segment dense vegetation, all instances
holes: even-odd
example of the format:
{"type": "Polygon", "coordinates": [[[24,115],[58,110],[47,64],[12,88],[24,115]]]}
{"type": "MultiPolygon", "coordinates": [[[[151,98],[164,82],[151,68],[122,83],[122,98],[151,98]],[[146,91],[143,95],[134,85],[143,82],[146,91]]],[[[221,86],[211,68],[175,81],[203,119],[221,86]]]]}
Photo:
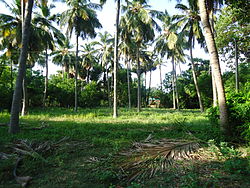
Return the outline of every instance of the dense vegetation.
{"type": "Polygon", "coordinates": [[[100,1],[100,5],[87,0],[70,0],[62,1],[68,9],[58,14],[52,14],[54,5],[51,1],[13,0],[12,4],[7,1],[0,1],[9,9],[10,15],[0,13],[0,172],[0,187],[16,187],[15,180],[23,186],[27,186],[31,179],[28,175],[32,176],[31,187],[75,187],[151,187],[156,185],[162,187],[249,187],[250,160],[249,156],[250,132],[250,96],[249,17],[246,17],[250,6],[248,1],[237,1],[190,0],[185,4],[176,4],[177,15],[169,15],[166,9],[163,13],[152,9],[146,0],[116,0],[117,12],[115,38],[107,32],[96,32],[103,27],[97,15],[106,1],[100,1]],[[210,54],[210,60],[193,57],[198,45],[210,54]],[[160,87],[151,86],[152,72],[159,71],[160,87]],[[55,75],[49,75],[47,71],[52,63],[62,68],[55,75]],[[161,71],[165,68],[166,64],[173,69],[163,76],[161,71]],[[220,70],[220,60],[226,64],[225,72],[220,70]],[[44,67],[44,73],[33,68],[38,65],[44,67]],[[217,13],[218,8],[222,9],[217,13]]]}

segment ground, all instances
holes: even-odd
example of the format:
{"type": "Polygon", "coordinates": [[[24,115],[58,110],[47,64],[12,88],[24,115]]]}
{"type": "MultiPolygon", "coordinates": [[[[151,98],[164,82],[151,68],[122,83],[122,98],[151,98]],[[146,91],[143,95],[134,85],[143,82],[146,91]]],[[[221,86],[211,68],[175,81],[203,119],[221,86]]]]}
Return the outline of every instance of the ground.
{"type": "MultiPolygon", "coordinates": [[[[20,118],[21,132],[15,135],[8,134],[8,126],[0,126],[0,153],[5,154],[5,158],[0,159],[0,187],[20,187],[13,177],[13,170],[19,156],[23,159],[17,166],[17,176],[32,176],[29,187],[135,187],[250,187],[249,176],[249,147],[243,144],[235,145],[222,143],[218,127],[210,123],[205,113],[201,113],[197,110],[185,110],[177,111],[170,109],[143,109],[142,113],[137,113],[135,109],[119,109],[119,116],[116,120],[112,118],[112,110],[107,108],[91,109],[80,109],[78,113],[74,113],[72,109],[47,108],[49,109],[31,109],[28,115],[20,118]],[[158,168],[158,162],[155,162],[156,173],[150,178],[145,174],[138,176],[131,180],[131,176],[137,169],[123,169],[124,164],[134,160],[133,155],[121,155],[133,151],[135,143],[146,143],[150,144],[151,140],[158,142],[164,139],[173,142],[199,142],[199,148],[191,153],[186,157],[175,160],[165,168],[158,168]]],[[[8,112],[1,112],[0,117],[0,123],[6,123],[10,120],[8,112]]],[[[147,156],[143,155],[136,159],[143,161],[147,156]]]]}

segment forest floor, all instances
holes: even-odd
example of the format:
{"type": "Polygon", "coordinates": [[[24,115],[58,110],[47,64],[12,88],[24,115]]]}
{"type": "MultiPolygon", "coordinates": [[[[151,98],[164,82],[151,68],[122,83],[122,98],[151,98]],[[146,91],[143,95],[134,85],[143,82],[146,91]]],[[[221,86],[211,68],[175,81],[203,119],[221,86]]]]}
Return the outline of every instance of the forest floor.
{"type": "Polygon", "coordinates": [[[96,187],[128,187],[132,188],[139,187],[223,187],[227,188],[250,187],[250,148],[243,144],[230,145],[221,141],[218,127],[210,123],[205,113],[201,113],[197,110],[187,110],[175,111],[171,109],[145,109],[139,114],[135,110],[119,109],[119,116],[116,120],[112,118],[112,110],[107,108],[93,109],[80,109],[76,114],[70,109],[50,108],[46,109],[31,109],[28,115],[20,118],[21,132],[14,135],[8,134],[8,127],[3,125],[8,123],[10,115],[6,112],[0,112],[0,160],[0,187],[20,187],[13,175],[14,168],[18,177],[31,176],[31,180],[27,186],[36,188],[40,187],[49,188],[76,187],[85,187],[89,188],[96,187]]]}

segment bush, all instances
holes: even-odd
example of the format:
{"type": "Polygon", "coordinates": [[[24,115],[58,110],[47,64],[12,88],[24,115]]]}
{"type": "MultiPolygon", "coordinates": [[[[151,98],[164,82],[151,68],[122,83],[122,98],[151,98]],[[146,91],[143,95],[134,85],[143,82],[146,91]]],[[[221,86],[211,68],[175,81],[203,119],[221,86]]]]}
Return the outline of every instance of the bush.
{"type": "Polygon", "coordinates": [[[79,106],[84,107],[93,108],[91,107],[96,107],[100,106],[102,98],[102,95],[98,85],[95,81],[92,81],[84,87],[83,91],[81,91],[79,98],[79,106]]]}
{"type": "MultiPolygon", "coordinates": [[[[248,89],[245,89],[243,93],[243,91],[238,93],[232,92],[227,93],[226,97],[227,101],[228,110],[229,116],[229,122],[231,130],[232,136],[238,141],[245,139],[244,140],[250,143],[250,101],[249,96],[250,98],[250,93],[248,89]]],[[[208,115],[207,116],[213,124],[218,124],[219,115],[219,111],[218,107],[212,107],[207,110],[208,115]]]]}

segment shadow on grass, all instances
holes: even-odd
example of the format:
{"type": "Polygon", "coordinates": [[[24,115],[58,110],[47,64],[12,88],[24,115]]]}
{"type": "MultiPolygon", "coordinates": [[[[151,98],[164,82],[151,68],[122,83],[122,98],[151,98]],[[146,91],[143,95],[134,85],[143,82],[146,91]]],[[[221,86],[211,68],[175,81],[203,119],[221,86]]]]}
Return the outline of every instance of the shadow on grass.
{"type": "MultiPolygon", "coordinates": [[[[77,114],[70,109],[53,109],[43,110],[35,109],[26,117],[21,118],[21,133],[14,135],[7,134],[8,127],[0,127],[0,148],[3,152],[11,151],[6,145],[13,143],[19,139],[26,139],[41,143],[47,141],[52,142],[56,142],[64,137],[68,138],[63,147],[51,151],[44,156],[49,162],[48,164],[28,156],[20,168],[25,174],[20,175],[32,175],[33,179],[31,187],[50,187],[53,183],[53,187],[108,187],[110,184],[119,182],[114,166],[115,162],[113,156],[123,149],[130,148],[133,142],[144,140],[150,134],[156,139],[164,138],[171,139],[184,139],[188,140],[199,139],[206,141],[217,136],[217,129],[211,126],[206,118],[196,110],[190,110],[176,111],[169,109],[143,109],[142,113],[137,113],[135,109],[131,110],[121,109],[118,120],[111,118],[111,109],[80,109],[77,114]],[[31,128],[43,126],[45,127],[40,130],[32,130],[31,128]],[[72,142],[81,143],[73,146],[72,142]]],[[[8,187],[15,187],[15,183],[12,178],[13,158],[0,166],[0,170],[7,171],[1,178],[1,185],[8,187]]],[[[6,122],[9,118],[9,114],[0,114],[2,122],[6,122]]]]}

